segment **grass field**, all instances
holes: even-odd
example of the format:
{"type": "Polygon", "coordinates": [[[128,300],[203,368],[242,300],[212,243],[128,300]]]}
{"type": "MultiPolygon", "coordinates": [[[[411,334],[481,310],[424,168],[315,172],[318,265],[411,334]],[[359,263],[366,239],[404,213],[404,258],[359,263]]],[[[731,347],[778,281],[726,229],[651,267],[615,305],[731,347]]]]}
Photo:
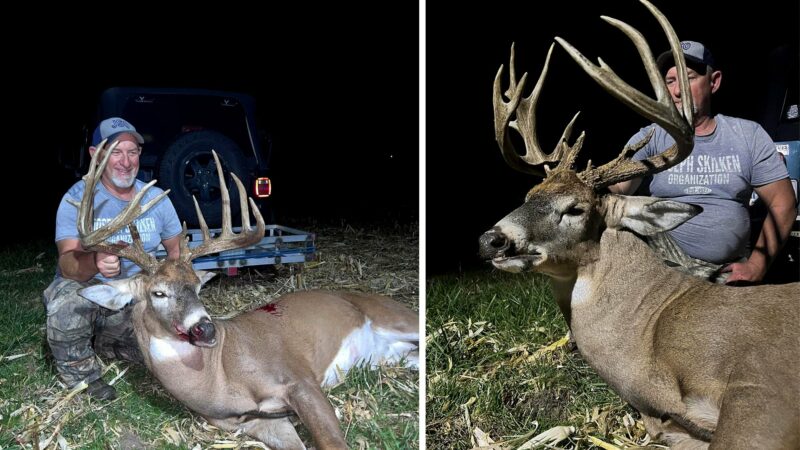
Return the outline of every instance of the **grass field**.
{"type": "Polygon", "coordinates": [[[426,445],[430,449],[468,449],[479,446],[487,448],[540,448],[525,443],[546,430],[565,438],[554,444],[558,448],[619,448],[638,447],[665,448],[650,444],[636,413],[608,388],[576,351],[571,351],[565,346],[550,346],[566,336],[566,324],[551,297],[547,280],[539,275],[512,274],[488,270],[481,272],[430,278],[427,287],[426,333],[427,339],[426,445]]]}
{"type": "MultiPolygon", "coordinates": [[[[52,241],[0,249],[0,449],[18,448],[141,449],[266,448],[245,435],[219,431],[172,399],[150,375],[144,367],[117,361],[106,361],[105,380],[114,382],[120,397],[113,402],[98,402],[79,392],[74,395],[61,385],[49,357],[45,336],[45,314],[40,295],[53,278],[56,256],[52,241]]],[[[353,253],[344,255],[357,238],[364,252],[368,251],[363,241],[374,239],[368,233],[351,230],[335,237],[328,231],[319,239],[322,257],[307,269],[275,273],[263,268],[240,272],[240,277],[216,277],[200,293],[212,315],[217,315],[216,306],[224,303],[227,309],[247,310],[253,302],[265,302],[279,292],[318,287],[329,277],[325,271],[336,274],[338,283],[348,282],[351,289],[369,290],[370,284],[378,285],[409,302],[416,302],[417,272],[407,276],[399,269],[392,269],[392,280],[387,281],[381,265],[353,253]],[[356,274],[351,282],[348,273],[356,274]]],[[[340,415],[340,422],[350,448],[401,449],[418,447],[419,433],[418,394],[419,372],[403,368],[381,367],[377,369],[354,369],[345,382],[329,390],[327,396],[340,415]]],[[[397,239],[414,254],[417,248],[409,246],[409,237],[397,235],[397,239]]],[[[311,437],[300,424],[297,429],[308,445],[311,437]]],[[[393,239],[381,234],[382,246],[393,239]]]]}

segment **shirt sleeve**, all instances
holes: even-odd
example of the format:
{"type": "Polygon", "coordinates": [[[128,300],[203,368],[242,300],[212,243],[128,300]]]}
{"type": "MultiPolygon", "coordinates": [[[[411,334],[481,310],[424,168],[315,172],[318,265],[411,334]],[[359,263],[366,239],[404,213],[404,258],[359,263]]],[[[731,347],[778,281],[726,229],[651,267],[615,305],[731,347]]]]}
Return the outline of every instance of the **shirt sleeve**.
{"type": "Polygon", "coordinates": [[[66,201],[72,198],[68,192],[63,196],[58,208],[56,216],[55,239],[56,242],[68,239],[79,239],[77,227],[77,208],[66,201]]]}
{"type": "Polygon", "coordinates": [[[161,210],[164,226],[160,233],[162,241],[176,236],[182,232],[182,227],[176,211],[169,197],[165,197],[162,201],[163,203],[161,210]]]}
{"type": "Polygon", "coordinates": [[[751,173],[751,185],[756,187],[765,185],[788,177],[788,170],[777,152],[775,144],[766,132],[760,125],[754,123],[753,143],[752,147],[753,151],[753,165],[751,173]]]}

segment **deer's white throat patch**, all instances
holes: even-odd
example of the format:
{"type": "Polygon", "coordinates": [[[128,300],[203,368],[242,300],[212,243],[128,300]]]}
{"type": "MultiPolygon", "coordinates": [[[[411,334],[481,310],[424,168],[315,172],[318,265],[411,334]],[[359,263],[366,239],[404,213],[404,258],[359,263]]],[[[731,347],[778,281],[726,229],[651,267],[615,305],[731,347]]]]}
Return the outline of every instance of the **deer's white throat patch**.
{"type": "Polygon", "coordinates": [[[589,299],[592,288],[591,279],[587,277],[578,277],[573,287],[571,298],[571,305],[576,306],[580,305],[584,303],[589,299]]]}
{"type": "Polygon", "coordinates": [[[150,340],[149,351],[152,359],[157,362],[178,360],[189,356],[198,349],[188,342],[175,339],[151,337],[150,340]]]}

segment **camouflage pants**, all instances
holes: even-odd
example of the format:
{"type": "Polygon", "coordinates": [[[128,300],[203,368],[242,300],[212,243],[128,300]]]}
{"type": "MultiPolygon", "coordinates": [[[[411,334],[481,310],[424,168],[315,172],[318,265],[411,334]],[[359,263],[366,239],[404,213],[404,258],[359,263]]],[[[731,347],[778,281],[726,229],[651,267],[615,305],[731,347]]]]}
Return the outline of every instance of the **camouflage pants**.
{"type": "Polygon", "coordinates": [[[142,363],[143,359],[134,335],[131,316],[133,307],[129,306],[119,311],[113,311],[98,305],[78,295],[77,291],[94,283],[84,283],[60,278],[56,278],[44,292],[43,299],[47,315],[47,339],[60,377],[70,388],[84,379],[88,383],[101,377],[100,364],[96,357],[113,358],[142,363]]]}
{"type": "Polygon", "coordinates": [[[665,231],[652,236],[646,236],[645,240],[650,247],[661,257],[667,265],[685,273],[699,277],[718,284],[724,284],[731,273],[721,271],[726,264],[715,264],[688,256],[665,231]]]}

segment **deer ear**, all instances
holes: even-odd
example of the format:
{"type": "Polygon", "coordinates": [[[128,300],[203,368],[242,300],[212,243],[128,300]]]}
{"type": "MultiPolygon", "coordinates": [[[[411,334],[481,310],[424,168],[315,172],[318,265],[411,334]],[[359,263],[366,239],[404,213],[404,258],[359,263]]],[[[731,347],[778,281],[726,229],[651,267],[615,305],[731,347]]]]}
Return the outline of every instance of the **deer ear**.
{"type": "Polygon", "coordinates": [[[111,285],[107,284],[100,284],[91,286],[78,290],[78,294],[82,297],[99,305],[115,311],[120,310],[130,303],[133,299],[132,293],[122,291],[111,285]]]}
{"type": "Polygon", "coordinates": [[[701,207],[694,205],[651,197],[644,197],[613,195],[608,195],[603,198],[606,225],[611,229],[627,228],[641,235],[651,235],[673,229],[703,211],[701,207]]]}
{"type": "Polygon", "coordinates": [[[195,270],[195,274],[197,275],[200,280],[201,284],[201,286],[208,282],[210,280],[215,276],[216,276],[216,273],[211,271],[195,270]]]}

